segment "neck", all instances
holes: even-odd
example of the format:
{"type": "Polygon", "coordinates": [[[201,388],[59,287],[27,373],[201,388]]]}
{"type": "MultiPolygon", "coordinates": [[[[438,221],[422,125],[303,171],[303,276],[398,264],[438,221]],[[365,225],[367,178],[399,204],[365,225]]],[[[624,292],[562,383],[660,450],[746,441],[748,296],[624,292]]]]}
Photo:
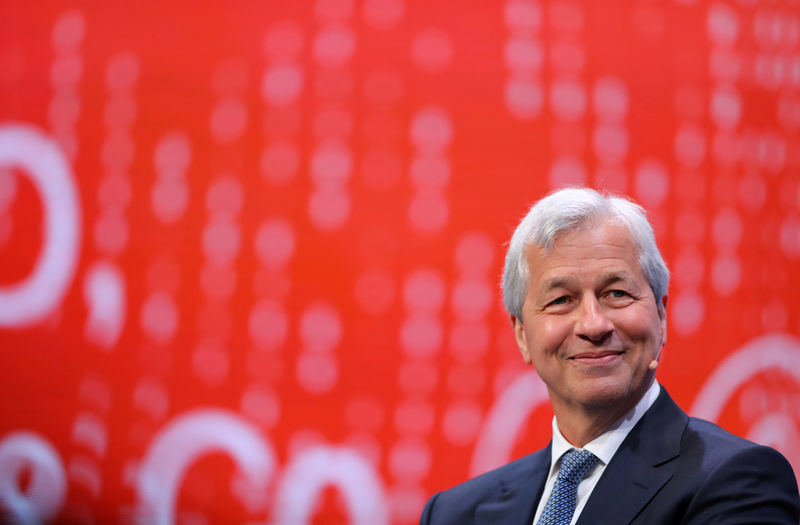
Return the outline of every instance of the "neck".
{"type": "Polygon", "coordinates": [[[605,432],[616,422],[632,409],[642,399],[650,384],[640,392],[624,402],[610,403],[606,405],[568,405],[561,403],[551,395],[551,401],[559,430],[564,438],[572,445],[578,448],[582,448],[587,444],[605,432]]]}
{"type": "Polygon", "coordinates": [[[601,414],[594,413],[566,412],[554,410],[558,428],[565,439],[572,445],[578,448],[582,448],[587,444],[605,432],[615,422],[627,412],[627,410],[618,414],[615,412],[608,412],[601,414]]]}

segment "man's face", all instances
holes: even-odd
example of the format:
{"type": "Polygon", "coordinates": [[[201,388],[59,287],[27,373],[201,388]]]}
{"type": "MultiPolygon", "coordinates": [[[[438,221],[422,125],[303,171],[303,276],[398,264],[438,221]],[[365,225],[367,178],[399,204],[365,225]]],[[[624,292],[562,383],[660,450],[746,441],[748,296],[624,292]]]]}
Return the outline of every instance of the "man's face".
{"type": "Polygon", "coordinates": [[[532,364],[548,388],[554,410],[609,408],[628,411],[650,385],[655,372],[648,369],[649,363],[656,358],[666,339],[665,316],[660,313],[651,288],[638,262],[638,250],[628,230],[623,226],[608,221],[559,237],[549,253],[534,244],[527,247],[526,256],[530,272],[529,286],[522,310],[522,320],[513,318],[516,339],[525,361],[532,364]]]}

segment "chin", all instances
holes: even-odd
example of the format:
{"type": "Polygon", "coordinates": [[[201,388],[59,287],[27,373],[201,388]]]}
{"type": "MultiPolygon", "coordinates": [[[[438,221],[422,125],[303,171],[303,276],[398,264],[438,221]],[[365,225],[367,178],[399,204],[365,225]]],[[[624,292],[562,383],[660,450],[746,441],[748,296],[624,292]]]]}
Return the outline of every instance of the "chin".
{"type": "Polygon", "coordinates": [[[585,382],[576,392],[576,397],[581,405],[590,408],[607,408],[611,406],[627,405],[629,401],[632,405],[635,401],[633,398],[635,394],[633,387],[629,382],[622,382],[608,378],[596,378],[585,382]]]}

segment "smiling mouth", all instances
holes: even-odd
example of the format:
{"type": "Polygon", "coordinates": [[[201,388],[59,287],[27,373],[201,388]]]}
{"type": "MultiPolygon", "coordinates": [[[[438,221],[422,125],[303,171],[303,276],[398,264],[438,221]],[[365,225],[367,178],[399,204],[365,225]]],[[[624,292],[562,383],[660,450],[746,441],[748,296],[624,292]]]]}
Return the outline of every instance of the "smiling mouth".
{"type": "Polygon", "coordinates": [[[624,351],[600,351],[598,352],[586,352],[577,354],[569,357],[568,359],[576,363],[587,365],[603,365],[611,363],[624,354],[624,351]]]}

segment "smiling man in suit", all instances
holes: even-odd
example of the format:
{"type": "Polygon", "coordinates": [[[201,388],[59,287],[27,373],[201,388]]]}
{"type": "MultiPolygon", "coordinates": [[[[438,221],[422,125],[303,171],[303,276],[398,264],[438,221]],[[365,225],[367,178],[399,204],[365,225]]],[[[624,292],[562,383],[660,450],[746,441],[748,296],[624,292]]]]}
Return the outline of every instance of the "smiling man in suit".
{"type": "Polygon", "coordinates": [[[655,380],[659,357],[666,340],[666,311],[669,274],[643,210],[631,201],[583,188],[568,188],[551,194],[534,205],[513,234],[505,261],[502,293],[524,361],[532,365],[547,387],[554,414],[551,442],[546,448],[431,497],[419,522],[424,525],[498,524],[506,525],[679,524],[738,523],[797,525],[800,520],[800,500],[793,469],[779,452],[734,436],[710,422],[688,417],[655,380]]]}

